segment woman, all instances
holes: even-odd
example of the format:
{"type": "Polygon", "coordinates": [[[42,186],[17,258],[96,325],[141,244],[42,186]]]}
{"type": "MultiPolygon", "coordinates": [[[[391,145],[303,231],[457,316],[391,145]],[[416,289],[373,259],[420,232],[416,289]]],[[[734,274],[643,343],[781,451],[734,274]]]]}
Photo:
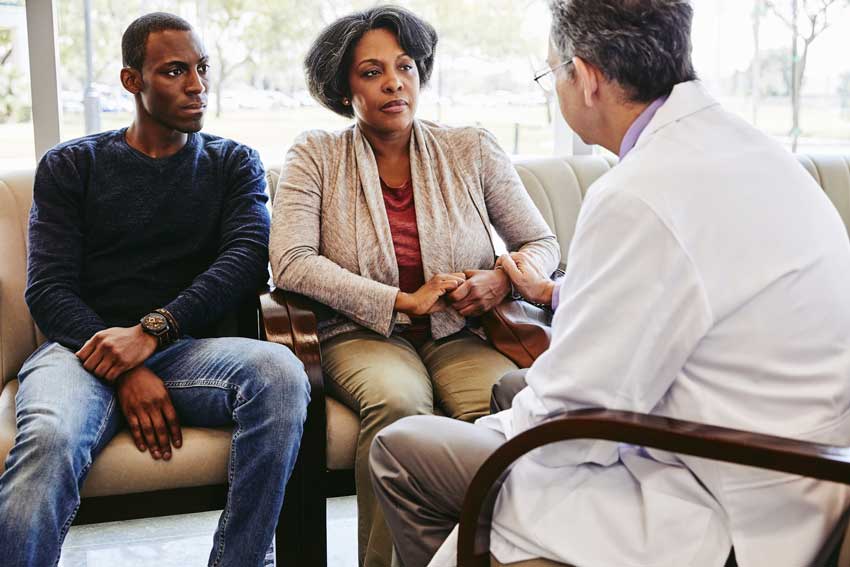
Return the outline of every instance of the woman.
{"type": "Polygon", "coordinates": [[[403,416],[432,413],[436,402],[451,417],[471,421],[487,413],[491,385],[514,365],[484,340],[476,317],[499,303],[510,291],[509,277],[495,267],[495,254],[488,230],[491,222],[511,250],[521,250],[544,271],[553,272],[560,259],[556,240],[527,195],[510,162],[491,134],[477,128],[448,128],[415,118],[419,92],[432,72],[437,35],[431,26],[403,8],[382,6],[341,18],[319,34],[304,63],[310,92],[326,108],[355,120],[355,124],[339,132],[310,131],[301,135],[287,155],[274,204],[270,259],[277,286],[309,296],[334,309],[337,317],[319,323],[324,372],[335,396],[360,414],[361,424],[356,456],[360,563],[371,567],[390,565],[391,540],[370,485],[367,460],[371,441],[379,430],[403,416]]]}

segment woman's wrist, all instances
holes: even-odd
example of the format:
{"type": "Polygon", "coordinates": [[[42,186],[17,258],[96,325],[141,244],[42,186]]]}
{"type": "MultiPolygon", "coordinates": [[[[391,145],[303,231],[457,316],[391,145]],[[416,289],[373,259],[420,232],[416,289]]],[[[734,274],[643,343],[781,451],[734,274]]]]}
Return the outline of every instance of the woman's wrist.
{"type": "Polygon", "coordinates": [[[394,305],[394,309],[398,312],[407,314],[411,307],[411,294],[399,290],[396,297],[394,305]]]}

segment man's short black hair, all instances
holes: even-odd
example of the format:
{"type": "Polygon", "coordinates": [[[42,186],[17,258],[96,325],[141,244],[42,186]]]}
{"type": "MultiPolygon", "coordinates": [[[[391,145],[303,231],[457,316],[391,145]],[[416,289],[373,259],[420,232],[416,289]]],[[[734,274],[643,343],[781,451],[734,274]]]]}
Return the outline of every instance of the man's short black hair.
{"type": "Polygon", "coordinates": [[[349,118],[354,116],[352,107],[342,104],[343,99],[351,97],[348,75],[356,45],[366,32],[376,29],[386,29],[395,34],[401,47],[416,63],[420,79],[420,86],[426,86],[433,68],[435,50],[438,39],[435,28],[408,10],[397,6],[385,5],[347,15],[335,21],[321,32],[310,48],[304,62],[308,87],[311,94],[319,103],[338,114],[349,118]]]}
{"type": "Polygon", "coordinates": [[[122,37],[122,58],[124,67],[128,67],[141,70],[145,59],[145,47],[147,39],[150,33],[168,30],[189,31],[193,29],[191,25],[181,17],[166,12],[154,12],[141,16],[132,22],[125,31],[122,37]]]}

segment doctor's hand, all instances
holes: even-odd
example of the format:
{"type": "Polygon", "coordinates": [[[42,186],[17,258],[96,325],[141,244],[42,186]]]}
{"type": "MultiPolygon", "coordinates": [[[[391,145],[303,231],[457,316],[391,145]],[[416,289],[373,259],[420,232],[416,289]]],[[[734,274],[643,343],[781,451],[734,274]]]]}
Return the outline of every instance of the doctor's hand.
{"type": "Polygon", "coordinates": [[[143,331],[141,325],[137,325],[128,328],[116,327],[106,329],[98,332],[91,337],[76,354],[87,371],[108,382],[113,382],[124,373],[140,365],[155,352],[158,345],[157,338],[143,331]]]}
{"type": "Polygon", "coordinates": [[[547,305],[551,305],[553,292],[555,284],[524,252],[515,252],[500,256],[496,265],[506,273],[518,293],[531,302],[547,305]]]}
{"type": "Polygon", "coordinates": [[[170,460],[172,453],[171,447],[180,448],[182,444],[182,434],[175,409],[172,404],[168,391],[160,378],[143,364],[121,376],[116,382],[116,395],[137,447],[141,451],[149,450],[152,458],[170,460]]]}
{"type": "Polygon", "coordinates": [[[501,270],[465,270],[466,281],[455,290],[447,295],[446,299],[457,312],[464,316],[478,316],[490,310],[502,301],[510,291],[510,281],[507,275],[501,270]]]}
{"type": "Polygon", "coordinates": [[[435,275],[415,292],[411,293],[398,292],[395,303],[395,310],[411,316],[423,316],[447,309],[443,297],[446,293],[456,289],[465,281],[464,273],[443,273],[435,275]]]}

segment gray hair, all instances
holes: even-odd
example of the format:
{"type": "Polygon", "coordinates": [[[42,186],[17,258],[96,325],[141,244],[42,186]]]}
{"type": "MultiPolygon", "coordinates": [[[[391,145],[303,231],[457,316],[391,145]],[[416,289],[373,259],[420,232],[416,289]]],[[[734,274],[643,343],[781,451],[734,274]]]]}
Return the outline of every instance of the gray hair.
{"type": "Polygon", "coordinates": [[[351,96],[348,80],[348,72],[351,65],[355,47],[366,32],[376,29],[387,29],[395,34],[402,49],[414,60],[418,70],[421,88],[426,86],[432,72],[438,35],[432,26],[408,10],[398,6],[385,5],[347,15],[335,21],[321,32],[310,48],[305,58],[304,65],[309,92],[320,104],[340,115],[350,118],[354,115],[353,108],[343,104],[343,99],[351,96]]]}
{"type": "Polygon", "coordinates": [[[599,68],[605,78],[620,85],[630,101],[646,103],[670,93],[676,84],[697,79],[691,60],[691,43],[690,34],[693,10],[688,0],[549,0],[552,17],[552,40],[564,62],[576,55],[599,68]]]}

